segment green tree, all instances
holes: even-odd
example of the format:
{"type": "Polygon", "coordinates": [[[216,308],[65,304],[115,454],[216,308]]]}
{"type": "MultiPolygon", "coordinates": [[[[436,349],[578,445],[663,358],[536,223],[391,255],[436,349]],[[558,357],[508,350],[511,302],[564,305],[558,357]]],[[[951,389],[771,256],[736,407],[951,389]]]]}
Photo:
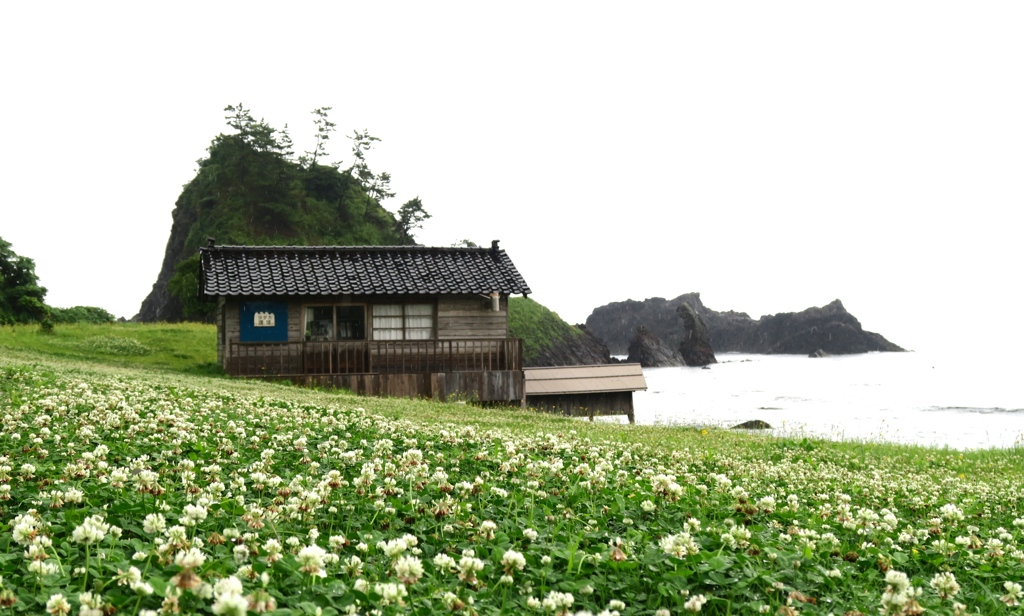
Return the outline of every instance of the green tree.
{"type": "Polygon", "coordinates": [[[47,290],[38,285],[38,279],[35,273],[35,265],[32,259],[17,255],[12,249],[11,244],[0,238],[0,324],[28,323],[42,321],[48,317],[49,311],[43,300],[47,290]]]}
{"type": "Polygon", "coordinates": [[[349,137],[353,143],[352,150],[354,161],[348,171],[358,182],[367,195],[364,217],[369,217],[372,203],[381,204],[384,200],[396,196],[390,187],[391,177],[389,172],[374,173],[369,167],[366,159],[366,155],[376,142],[381,140],[371,135],[365,129],[361,132],[353,130],[353,135],[349,137]]]}
{"type": "Polygon", "coordinates": [[[175,269],[175,274],[168,282],[168,291],[182,303],[182,315],[185,320],[196,321],[212,321],[217,302],[208,300],[200,294],[199,286],[201,274],[200,256],[196,254],[178,264],[175,269]]]}
{"type": "Polygon", "coordinates": [[[426,212],[419,197],[417,197],[405,203],[399,208],[397,222],[399,232],[408,243],[413,243],[414,239],[412,233],[413,229],[421,228],[424,221],[432,217],[426,212]]]}
{"type": "Polygon", "coordinates": [[[304,156],[300,157],[299,161],[302,166],[308,169],[317,165],[319,159],[327,156],[326,143],[329,141],[331,133],[336,130],[336,124],[329,120],[328,114],[332,107],[321,107],[310,112],[315,116],[314,125],[316,126],[315,145],[313,151],[307,151],[304,156]]]}

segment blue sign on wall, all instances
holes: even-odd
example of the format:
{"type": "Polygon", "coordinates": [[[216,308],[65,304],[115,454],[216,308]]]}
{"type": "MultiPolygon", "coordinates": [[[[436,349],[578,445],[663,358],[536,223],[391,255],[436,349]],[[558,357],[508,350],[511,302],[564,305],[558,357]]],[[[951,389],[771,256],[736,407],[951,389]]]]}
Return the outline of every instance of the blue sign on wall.
{"type": "Polygon", "coordinates": [[[278,301],[252,301],[239,304],[240,332],[240,342],[284,342],[288,340],[288,330],[287,303],[278,301]]]}

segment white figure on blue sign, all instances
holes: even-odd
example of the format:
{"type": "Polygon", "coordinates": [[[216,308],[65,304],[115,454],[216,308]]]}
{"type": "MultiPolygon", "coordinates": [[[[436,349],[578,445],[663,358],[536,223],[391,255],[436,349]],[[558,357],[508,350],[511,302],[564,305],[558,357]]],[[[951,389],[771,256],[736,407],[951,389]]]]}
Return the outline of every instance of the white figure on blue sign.
{"type": "Polygon", "coordinates": [[[272,312],[255,312],[253,326],[256,327],[275,327],[275,314],[272,312]]]}

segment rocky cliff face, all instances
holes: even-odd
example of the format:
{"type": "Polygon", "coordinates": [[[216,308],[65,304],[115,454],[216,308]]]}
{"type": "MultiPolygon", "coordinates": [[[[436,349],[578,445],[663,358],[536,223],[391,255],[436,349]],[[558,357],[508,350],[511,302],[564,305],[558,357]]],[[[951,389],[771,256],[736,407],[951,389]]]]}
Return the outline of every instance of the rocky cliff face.
{"type": "Polygon", "coordinates": [[[710,364],[717,363],[712,346],[707,326],[703,320],[688,303],[683,303],[675,309],[682,320],[685,333],[679,347],[679,352],[687,366],[706,366],[710,364]]]}
{"type": "Polygon", "coordinates": [[[682,366],[686,364],[678,352],[642,327],[638,327],[629,345],[627,363],[640,363],[642,367],[653,367],[682,366]]]}
{"type": "Polygon", "coordinates": [[[904,351],[877,333],[864,331],[856,318],[847,311],[838,299],[823,307],[809,308],[801,312],[770,315],[754,320],[744,313],[715,311],[704,306],[698,293],[688,293],[671,300],[651,298],[642,302],[630,300],[614,303],[595,309],[587,320],[586,326],[605,342],[613,353],[622,353],[628,348],[630,333],[641,325],[669,345],[677,348],[687,334],[675,311],[680,305],[689,304],[695,313],[706,323],[711,345],[716,353],[728,352],[802,354],[806,355],[819,350],[829,354],[845,354],[875,351],[904,351]]]}
{"type": "Polygon", "coordinates": [[[174,322],[182,320],[182,306],[180,301],[168,291],[168,283],[175,273],[176,266],[196,252],[185,247],[189,233],[196,222],[196,210],[183,206],[180,199],[172,214],[172,226],[165,252],[165,256],[160,271],[151,291],[142,303],[139,312],[132,320],[149,323],[156,322],[174,322]]]}
{"type": "Polygon", "coordinates": [[[583,325],[575,326],[581,331],[581,335],[564,336],[549,347],[542,350],[534,357],[525,362],[525,367],[558,366],[605,364],[613,362],[607,346],[583,325]]]}

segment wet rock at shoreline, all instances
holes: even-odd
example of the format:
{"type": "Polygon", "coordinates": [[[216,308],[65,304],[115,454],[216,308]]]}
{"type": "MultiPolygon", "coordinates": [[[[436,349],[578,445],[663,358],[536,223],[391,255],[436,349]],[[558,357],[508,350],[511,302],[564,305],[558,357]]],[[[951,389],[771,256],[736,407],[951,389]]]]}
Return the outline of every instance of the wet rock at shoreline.
{"type": "Polygon", "coordinates": [[[772,426],[762,420],[751,420],[734,426],[730,429],[760,430],[765,429],[772,429],[772,426]]]}

